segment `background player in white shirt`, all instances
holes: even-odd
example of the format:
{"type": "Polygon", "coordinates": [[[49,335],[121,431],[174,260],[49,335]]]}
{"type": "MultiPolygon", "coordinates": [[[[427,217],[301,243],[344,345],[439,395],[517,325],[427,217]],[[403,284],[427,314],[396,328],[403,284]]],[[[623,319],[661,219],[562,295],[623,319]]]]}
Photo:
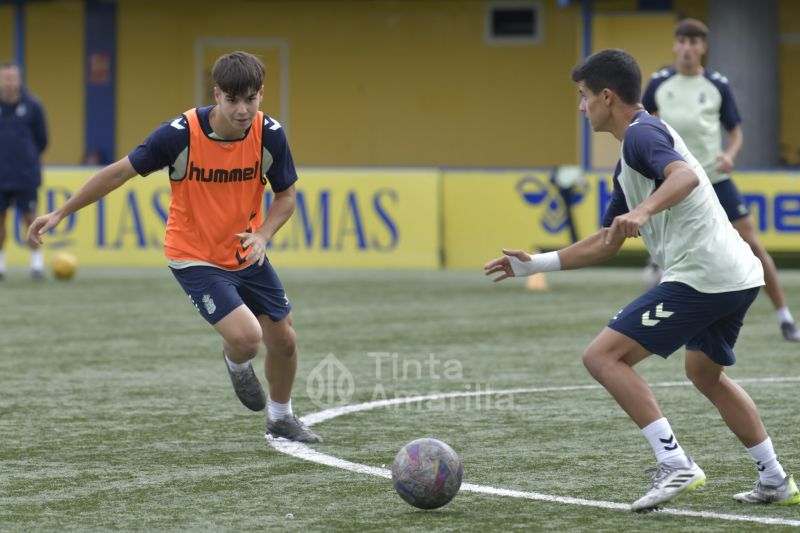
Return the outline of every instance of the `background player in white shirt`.
{"type": "Polygon", "coordinates": [[[800,342],[800,333],[786,303],[773,260],[758,238],[752,219],[741,195],[731,177],[735,159],[743,144],[741,119],[727,79],[719,73],[702,67],[702,58],[707,49],[708,28],[700,21],[693,19],[683,19],[676,26],[673,48],[676,58],[676,66],[660,70],[653,75],[644,93],[642,101],[647,111],[656,114],[677,131],[684,140],[689,150],[704,168],[730,221],[742,237],[750,246],[763,265],[766,291],[773,304],[784,338],[789,341],[800,342]],[[723,128],[728,134],[727,148],[722,150],[723,128]]]}
{"type": "Polygon", "coordinates": [[[648,250],[664,268],[664,281],[627,305],[609,323],[585,350],[583,361],[590,373],[614,398],[638,426],[655,453],[658,465],[650,490],[632,505],[634,511],[649,511],[705,483],[706,475],[680,446],[650,387],[632,367],[653,353],[666,357],[685,345],[685,371],[692,383],[715,405],[726,424],[747,449],[757,467],[760,478],[753,490],[732,496],[738,501],[754,503],[800,504],[800,494],[792,477],[784,472],[755,405],[750,396],[723,371],[735,362],[733,348],[745,315],[764,281],[761,264],[730,224],[702,168],[673,129],[646,112],[640,102],[641,73],[635,59],[622,50],[612,49],[595,53],[574,69],[572,76],[581,93],[580,107],[594,130],[608,132],[622,142],[621,158],[615,172],[613,196],[601,231],[559,251],[531,256],[521,250],[503,250],[504,256],[486,263],[485,274],[499,274],[494,281],[546,271],[580,268],[610,258],[618,252],[626,238],[641,236],[648,250]]]}

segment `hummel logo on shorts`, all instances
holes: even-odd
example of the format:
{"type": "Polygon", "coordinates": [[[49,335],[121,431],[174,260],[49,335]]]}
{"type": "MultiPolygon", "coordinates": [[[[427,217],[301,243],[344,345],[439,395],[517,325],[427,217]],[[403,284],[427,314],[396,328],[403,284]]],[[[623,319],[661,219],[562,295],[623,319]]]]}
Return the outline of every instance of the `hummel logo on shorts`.
{"type": "MultiPolygon", "coordinates": [[[[669,311],[665,311],[663,308],[663,302],[658,304],[655,309],[655,316],[660,319],[664,318],[668,318],[674,314],[673,312],[669,311]]],[[[642,320],[641,322],[643,326],[654,326],[661,322],[658,320],[651,319],[651,311],[646,311],[642,316],[642,320]]]]}

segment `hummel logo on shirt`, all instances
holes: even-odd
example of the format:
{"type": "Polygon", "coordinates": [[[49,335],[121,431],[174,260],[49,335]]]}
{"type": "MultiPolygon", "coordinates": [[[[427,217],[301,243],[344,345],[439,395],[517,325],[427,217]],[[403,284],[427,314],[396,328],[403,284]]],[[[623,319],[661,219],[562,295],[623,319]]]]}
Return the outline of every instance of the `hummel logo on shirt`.
{"type": "Polygon", "coordinates": [[[239,182],[252,180],[257,178],[259,162],[255,161],[252,167],[246,168],[234,168],[230,169],[220,168],[208,168],[196,167],[192,160],[189,165],[188,176],[188,181],[202,182],[229,183],[239,182]]]}

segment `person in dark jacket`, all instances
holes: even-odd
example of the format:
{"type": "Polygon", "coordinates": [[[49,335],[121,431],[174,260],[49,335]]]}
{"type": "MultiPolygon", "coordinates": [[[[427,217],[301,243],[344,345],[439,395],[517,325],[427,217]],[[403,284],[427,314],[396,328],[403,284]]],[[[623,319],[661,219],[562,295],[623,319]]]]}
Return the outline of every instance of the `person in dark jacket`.
{"type": "MultiPolygon", "coordinates": [[[[7,235],[6,213],[13,204],[19,210],[26,229],[36,217],[37,207],[38,189],[41,184],[41,166],[40,157],[47,145],[47,132],[44,109],[38,100],[34,97],[22,86],[20,68],[14,62],[2,62],[0,66],[0,279],[4,278],[6,267],[4,247],[7,235]]],[[[44,277],[44,263],[42,253],[37,245],[29,243],[31,250],[31,274],[36,280],[44,277]]]]}

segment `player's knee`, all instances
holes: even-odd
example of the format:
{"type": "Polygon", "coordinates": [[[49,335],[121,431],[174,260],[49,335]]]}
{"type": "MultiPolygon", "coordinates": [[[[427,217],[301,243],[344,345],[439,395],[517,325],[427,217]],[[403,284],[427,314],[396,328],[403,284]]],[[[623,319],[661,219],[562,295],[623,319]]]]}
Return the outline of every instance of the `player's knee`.
{"type": "Polygon", "coordinates": [[[685,375],[689,380],[695,387],[700,388],[700,384],[702,384],[702,381],[696,370],[692,368],[687,366],[685,369],[685,375]]]}
{"type": "Polygon", "coordinates": [[[227,338],[226,340],[234,352],[242,354],[252,354],[253,358],[258,353],[260,346],[260,332],[254,330],[250,331],[240,332],[231,338],[227,338]]]}
{"type": "Polygon", "coordinates": [[[287,327],[281,329],[269,338],[265,338],[264,341],[267,350],[278,355],[282,355],[286,357],[291,357],[295,354],[297,347],[297,339],[295,331],[292,327],[287,325],[287,327]]]}
{"type": "Polygon", "coordinates": [[[692,367],[686,367],[686,376],[696,388],[705,394],[712,392],[716,387],[720,385],[720,376],[716,374],[710,374],[698,368],[692,367]]]}
{"type": "Polygon", "coordinates": [[[601,353],[591,345],[583,352],[582,361],[587,370],[593,377],[599,381],[600,377],[602,376],[605,365],[605,359],[601,353]]]}

